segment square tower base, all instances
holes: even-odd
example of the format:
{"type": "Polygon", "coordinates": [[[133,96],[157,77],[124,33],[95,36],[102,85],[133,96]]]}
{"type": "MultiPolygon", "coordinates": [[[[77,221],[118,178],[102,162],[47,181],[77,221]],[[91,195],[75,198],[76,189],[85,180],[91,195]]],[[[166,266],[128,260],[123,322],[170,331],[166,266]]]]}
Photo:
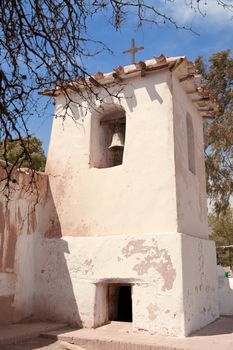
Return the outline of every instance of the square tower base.
{"type": "Polygon", "coordinates": [[[219,315],[215,247],[214,242],[178,233],[171,233],[163,234],[155,233],[151,234],[127,235],[96,237],[63,237],[63,239],[42,239],[40,248],[38,252],[42,258],[38,259],[37,274],[38,291],[35,299],[36,307],[36,312],[38,316],[71,323],[81,327],[94,328],[108,323],[111,319],[115,320],[124,321],[124,316],[119,316],[120,312],[131,313],[133,328],[136,332],[142,330],[154,334],[185,336],[215,320],[219,315]],[[64,256],[60,256],[66,245],[64,256]],[[125,293],[124,297],[120,294],[125,293]]]}

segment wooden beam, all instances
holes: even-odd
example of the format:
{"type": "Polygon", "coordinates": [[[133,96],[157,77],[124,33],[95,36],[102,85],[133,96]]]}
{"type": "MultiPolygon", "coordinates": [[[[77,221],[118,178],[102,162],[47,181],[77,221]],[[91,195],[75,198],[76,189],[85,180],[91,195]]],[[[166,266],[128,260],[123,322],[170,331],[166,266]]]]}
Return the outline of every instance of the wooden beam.
{"type": "Polygon", "coordinates": [[[118,82],[122,82],[122,78],[120,77],[118,73],[114,72],[113,73],[112,75],[115,81],[116,80],[118,82]]]}
{"type": "Polygon", "coordinates": [[[203,102],[208,101],[211,99],[208,97],[202,97],[198,98],[192,99],[192,102],[203,102]]]}
{"type": "Polygon", "coordinates": [[[179,82],[183,82],[187,80],[190,80],[194,78],[194,74],[189,74],[185,76],[184,77],[179,79],[179,82]]]}
{"type": "Polygon", "coordinates": [[[202,109],[204,108],[199,108],[198,111],[201,112],[211,112],[215,110],[213,108],[205,109],[206,108],[202,109]]]}
{"type": "Polygon", "coordinates": [[[197,94],[198,92],[198,90],[188,90],[184,92],[187,94],[197,94]]]}
{"type": "Polygon", "coordinates": [[[141,72],[141,77],[144,77],[146,74],[146,69],[147,69],[146,65],[144,61],[141,61],[136,64],[136,68],[140,70],[141,72]]]}

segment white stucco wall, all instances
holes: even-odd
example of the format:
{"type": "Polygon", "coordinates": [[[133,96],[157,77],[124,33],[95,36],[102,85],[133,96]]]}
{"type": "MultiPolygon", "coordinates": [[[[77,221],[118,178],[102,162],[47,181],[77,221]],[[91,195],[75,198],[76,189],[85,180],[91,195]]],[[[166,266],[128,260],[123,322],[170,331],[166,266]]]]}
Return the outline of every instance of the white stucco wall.
{"type": "Polygon", "coordinates": [[[218,297],[214,248],[212,242],[191,237],[181,234],[146,234],[100,237],[64,237],[60,239],[48,239],[42,238],[37,246],[36,257],[37,264],[35,278],[35,312],[40,318],[58,320],[85,327],[95,327],[108,322],[108,309],[106,288],[108,284],[117,283],[130,283],[132,287],[133,323],[134,330],[143,330],[153,334],[157,333],[178,336],[188,335],[193,331],[215,320],[218,316],[218,297]]]}
{"type": "Polygon", "coordinates": [[[184,89],[178,80],[175,74],[173,74],[173,85],[172,89],[173,93],[174,119],[175,160],[176,184],[177,211],[178,225],[178,231],[194,236],[205,238],[208,238],[207,205],[205,174],[204,152],[203,131],[203,122],[202,118],[198,113],[191,101],[191,96],[187,96],[184,89]],[[195,165],[196,171],[194,175],[188,168],[187,126],[186,123],[186,116],[188,112],[192,118],[194,133],[194,143],[195,147],[194,151],[195,155],[195,165]]]}
{"type": "MultiPolygon", "coordinates": [[[[68,116],[64,121],[60,118],[54,119],[46,169],[46,173],[50,175],[50,184],[61,225],[62,235],[75,235],[80,236],[125,234],[143,232],[175,232],[177,227],[175,189],[172,102],[170,87],[170,74],[166,70],[149,76],[145,80],[139,77],[130,80],[124,88],[123,95],[130,98],[121,100],[126,113],[126,133],[124,159],[122,165],[111,168],[100,169],[90,168],[89,161],[90,151],[91,117],[90,112],[82,119],[75,108],[73,108],[75,122],[68,116]]],[[[61,110],[62,99],[57,98],[57,111],[61,110]]]]}
{"type": "Polygon", "coordinates": [[[23,234],[18,238],[16,247],[15,266],[16,283],[14,303],[14,322],[20,321],[24,319],[29,319],[34,317],[34,308],[33,301],[34,303],[35,280],[35,252],[37,248],[37,241],[36,243],[37,233],[30,234],[32,235],[23,234]]]}
{"type": "MultiPolygon", "coordinates": [[[[172,232],[177,231],[204,238],[208,238],[207,209],[205,183],[205,171],[203,147],[203,121],[174,73],[163,71],[146,77],[146,79],[138,78],[130,79],[124,88],[123,96],[131,98],[121,100],[121,104],[126,113],[126,134],[123,164],[117,167],[101,169],[90,168],[91,118],[97,118],[99,113],[93,112],[94,117],[89,111],[85,117],[81,112],[74,103],[65,121],[58,117],[54,120],[46,170],[47,174],[51,175],[50,184],[60,220],[62,235],[76,235],[80,236],[91,235],[126,234],[134,232],[172,232]],[[194,128],[195,146],[195,160],[196,174],[192,173],[188,168],[187,132],[186,117],[187,111],[191,116],[194,128]]],[[[57,114],[62,113],[63,98],[58,97],[57,102],[57,114]]]]}
{"type": "Polygon", "coordinates": [[[187,335],[213,321],[219,317],[219,313],[217,273],[216,265],[217,267],[216,256],[215,243],[209,240],[192,237],[186,234],[182,234],[182,260],[183,282],[183,298],[185,314],[185,334],[187,335]]]}
{"type": "Polygon", "coordinates": [[[135,330],[146,330],[151,333],[174,334],[183,334],[184,328],[183,318],[181,251],[180,238],[169,234],[140,234],[136,235],[80,238],[76,237],[64,237],[59,240],[49,239],[42,239],[37,251],[37,255],[41,259],[36,259],[38,263],[36,274],[36,298],[37,314],[41,317],[47,317],[78,324],[87,328],[106,323],[107,319],[107,302],[105,286],[110,283],[131,283],[133,287],[133,325],[135,330]],[[104,306],[100,308],[99,301],[104,306]]]}
{"type": "Polygon", "coordinates": [[[219,304],[220,314],[223,315],[233,315],[233,278],[228,278],[224,276],[224,271],[222,267],[218,265],[218,282],[219,300],[219,304]]]}

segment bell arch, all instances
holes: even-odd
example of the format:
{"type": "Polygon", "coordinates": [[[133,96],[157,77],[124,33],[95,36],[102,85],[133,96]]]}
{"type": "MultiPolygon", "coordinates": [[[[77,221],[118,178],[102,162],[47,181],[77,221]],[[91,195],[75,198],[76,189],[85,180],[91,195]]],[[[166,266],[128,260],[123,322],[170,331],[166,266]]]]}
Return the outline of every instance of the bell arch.
{"type": "Polygon", "coordinates": [[[115,104],[103,104],[96,110],[92,113],[91,120],[90,147],[90,167],[99,168],[107,168],[117,166],[123,164],[124,149],[126,126],[126,115],[125,111],[122,106],[115,104]]]}

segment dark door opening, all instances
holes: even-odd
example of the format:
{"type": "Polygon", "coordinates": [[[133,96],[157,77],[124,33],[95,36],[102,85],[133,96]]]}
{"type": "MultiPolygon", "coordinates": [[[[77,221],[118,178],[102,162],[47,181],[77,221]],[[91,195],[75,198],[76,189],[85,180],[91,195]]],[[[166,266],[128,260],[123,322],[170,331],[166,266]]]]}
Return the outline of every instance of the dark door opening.
{"type": "Polygon", "coordinates": [[[132,304],[131,289],[131,285],[127,285],[111,284],[113,285],[109,285],[109,320],[111,321],[132,322],[132,304]]]}

